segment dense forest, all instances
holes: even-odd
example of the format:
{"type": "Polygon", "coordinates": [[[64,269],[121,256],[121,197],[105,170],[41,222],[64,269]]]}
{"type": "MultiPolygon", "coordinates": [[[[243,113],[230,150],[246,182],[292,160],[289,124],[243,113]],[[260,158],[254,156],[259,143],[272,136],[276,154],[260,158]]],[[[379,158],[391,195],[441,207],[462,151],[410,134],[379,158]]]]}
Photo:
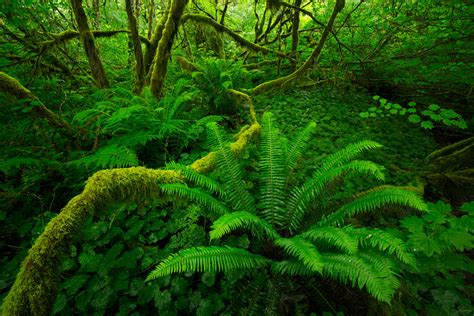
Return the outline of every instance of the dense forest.
{"type": "Polygon", "coordinates": [[[0,119],[2,123],[0,170],[0,315],[474,315],[474,282],[474,102],[474,4],[468,0],[4,0],[0,1],[0,119]]]}

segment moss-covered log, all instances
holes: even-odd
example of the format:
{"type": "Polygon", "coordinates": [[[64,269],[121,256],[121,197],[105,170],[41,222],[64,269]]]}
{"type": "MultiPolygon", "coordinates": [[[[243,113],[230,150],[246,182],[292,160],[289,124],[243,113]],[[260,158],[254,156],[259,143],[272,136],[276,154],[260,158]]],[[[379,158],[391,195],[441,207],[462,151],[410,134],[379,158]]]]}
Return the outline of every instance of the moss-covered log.
{"type": "Polygon", "coordinates": [[[322,34],[317,46],[315,48],[312,53],[304,63],[297,70],[286,76],[265,82],[252,89],[250,92],[253,94],[259,94],[269,90],[275,87],[283,85],[296,79],[300,77],[312,66],[314,62],[320,55],[327,39],[329,34],[330,34],[337,16],[342,9],[344,8],[345,4],[345,0],[337,0],[330,18],[322,34]]]}
{"type": "Polygon", "coordinates": [[[168,62],[171,56],[171,51],[174,39],[177,33],[182,15],[189,0],[173,0],[164,29],[160,38],[155,56],[151,69],[150,84],[150,91],[159,99],[162,95],[162,91],[166,76],[168,62]]]}
{"type": "Polygon", "coordinates": [[[143,88],[145,81],[145,71],[143,61],[143,54],[137,26],[137,21],[133,12],[132,7],[131,0],[126,0],[125,3],[129,26],[133,47],[136,64],[135,65],[135,78],[134,82],[133,93],[140,94],[143,88]]]}
{"type": "Polygon", "coordinates": [[[109,85],[103,65],[100,58],[99,53],[95,45],[94,37],[89,27],[86,15],[82,6],[82,0],[71,0],[71,3],[78,27],[79,33],[82,40],[86,55],[90,65],[91,69],[92,76],[95,80],[96,84],[99,88],[107,88],[109,85]]]}
{"type": "Polygon", "coordinates": [[[1,71],[0,73],[0,91],[13,95],[19,99],[23,100],[23,106],[25,107],[32,106],[32,112],[46,120],[51,127],[60,129],[58,130],[72,140],[75,135],[74,129],[62,118],[50,110],[29,90],[22,85],[14,78],[1,71]]]}
{"type": "MultiPolygon", "coordinates": [[[[14,284],[1,306],[0,315],[49,315],[56,296],[59,279],[58,271],[60,262],[68,245],[83,227],[87,218],[99,212],[105,211],[110,203],[115,202],[141,201],[145,199],[154,199],[162,197],[158,184],[183,182],[184,178],[179,171],[171,170],[155,170],[142,167],[134,167],[130,168],[122,168],[99,171],[90,177],[82,193],[72,199],[61,211],[56,217],[49,222],[44,231],[37,239],[22,264],[14,284]]],[[[260,133],[260,126],[256,119],[255,112],[250,99],[247,95],[236,91],[235,94],[246,99],[252,121],[252,125],[239,133],[235,142],[230,145],[232,151],[236,156],[240,156],[250,141],[260,133]]],[[[191,164],[191,168],[200,173],[211,171],[215,167],[216,152],[210,152],[209,154],[191,164]]]]}

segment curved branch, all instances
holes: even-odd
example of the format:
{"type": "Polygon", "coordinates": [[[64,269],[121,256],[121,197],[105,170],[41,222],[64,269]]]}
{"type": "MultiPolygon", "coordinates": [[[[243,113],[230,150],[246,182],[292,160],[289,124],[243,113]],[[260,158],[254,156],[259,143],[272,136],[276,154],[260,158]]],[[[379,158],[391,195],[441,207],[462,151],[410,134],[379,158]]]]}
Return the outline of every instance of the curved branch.
{"type": "Polygon", "coordinates": [[[259,94],[264,92],[276,86],[280,86],[300,77],[308,70],[315,60],[319,57],[321,53],[325,43],[333,27],[336,18],[339,12],[343,9],[345,4],[345,0],[337,0],[330,18],[322,34],[317,46],[315,48],[312,53],[302,66],[292,73],[286,76],[265,82],[250,90],[251,94],[259,94]]]}
{"type": "Polygon", "coordinates": [[[58,128],[69,138],[73,140],[75,133],[74,129],[63,119],[55,113],[50,110],[29,90],[22,85],[19,81],[3,72],[0,72],[0,91],[10,94],[24,101],[24,107],[32,106],[32,111],[39,116],[45,119],[51,127],[58,128]]]}
{"type": "MultiPolygon", "coordinates": [[[[52,48],[69,40],[74,39],[80,36],[79,32],[74,30],[67,30],[60,33],[54,33],[48,34],[53,38],[52,40],[44,41],[37,43],[42,47],[41,49],[43,53],[48,50],[52,48]]],[[[101,30],[92,30],[91,32],[95,38],[107,37],[111,37],[121,33],[130,33],[130,30],[109,30],[105,31],[101,30]]],[[[144,36],[139,36],[141,42],[148,46],[150,45],[150,41],[144,36]]]]}
{"type": "Polygon", "coordinates": [[[214,28],[217,32],[225,33],[231,37],[235,41],[242,46],[256,52],[273,53],[280,57],[287,58],[291,58],[287,54],[280,52],[275,51],[262,46],[256,44],[242,37],[227,27],[219,23],[212,19],[202,15],[196,14],[187,14],[182,16],[182,21],[183,23],[189,20],[208,25],[214,28]]]}

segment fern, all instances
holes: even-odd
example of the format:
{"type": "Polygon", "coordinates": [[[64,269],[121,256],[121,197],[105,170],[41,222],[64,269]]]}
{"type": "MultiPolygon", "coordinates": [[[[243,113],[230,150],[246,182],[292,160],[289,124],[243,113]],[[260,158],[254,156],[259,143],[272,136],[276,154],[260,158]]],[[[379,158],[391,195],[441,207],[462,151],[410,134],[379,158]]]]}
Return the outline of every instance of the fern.
{"type": "Polygon", "coordinates": [[[388,188],[381,190],[372,192],[355,200],[354,201],[343,206],[333,213],[322,219],[318,224],[320,226],[341,224],[345,218],[361,213],[369,212],[388,204],[396,204],[409,207],[421,211],[427,211],[427,207],[424,201],[414,192],[396,188],[388,188]]]}
{"type": "Polygon", "coordinates": [[[212,224],[212,229],[209,234],[211,240],[215,239],[219,239],[226,234],[239,229],[249,229],[255,236],[261,236],[263,232],[267,236],[272,240],[278,238],[278,234],[269,223],[261,219],[256,215],[252,214],[248,212],[241,211],[239,212],[234,212],[222,216],[212,224]]]}
{"type": "Polygon", "coordinates": [[[174,183],[176,184],[164,184],[160,185],[161,190],[170,195],[176,195],[180,197],[184,197],[198,202],[210,208],[210,210],[215,212],[219,215],[225,214],[231,212],[228,208],[218,200],[201,190],[196,188],[191,188],[184,184],[174,183]]]}
{"type": "Polygon", "coordinates": [[[366,150],[381,148],[383,146],[378,143],[374,141],[366,140],[351,144],[331,155],[325,159],[322,165],[318,171],[320,173],[324,173],[335,167],[340,166],[350,161],[366,150]]]}
{"type": "Polygon", "coordinates": [[[374,264],[361,259],[356,256],[341,254],[322,253],[322,259],[324,262],[323,271],[323,275],[339,280],[342,283],[347,283],[350,281],[352,287],[356,286],[361,289],[365,286],[367,290],[367,292],[380,301],[390,303],[390,302],[396,289],[391,278],[389,279],[385,276],[382,277],[374,264]]]}
{"type": "Polygon", "coordinates": [[[149,281],[161,277],[170,275],[174,273],[213,271],[228,271],[234,269],[251,269],[263,267],[269,264],[270,260],[259,255],[253,254],[243,249],[227,247],[208,246],[210,247],[198,247],[182,250],[175,254],[171,255],[160,263],[153,272],[149,274],[146,280],[149,281]]]}
{"type": "Polygon", "coordinates": [[[348,254],[355,254],[358,250],[358,240],[349,232],[344,229],[328,226],[323,227],[319,227],[312,229],[306,231],[297,236],[310,240],[316,243],[319,241],[325,242],[340,249],[348,254]]]}
{"type": "Polygon", "coordinates": [[[302,130],[292,142],[292,145],[288,148],[286,156],[286,160],[285,164],[290,172],[294,169],[298,161],[307,147],[309,143],[309,139],[314,132],[316,128],[316,123],[310,122],[306,128],[302,130]]]}
{"type": "Polygon", "coordinates": [[[228,142],[225,139],[225,135],[219,128],[216,123],[207,123],[209,140],[216,152],[217,163],[218,167],[225,171],[223,175],[225,182],[227,197],[230,203],[232,204],[236,211],[247,211],[252,212],[254,211],[253,200],[250,194],[245,190],[242,171],[240,166],[230,149],[228,142]]]}
{"type": "Polygon", "coordinates": [[[276,240],[275,243],[278,246],[284,249],[288,254],[297,258],[306,266],[313,272],[319,272],[322,270],[323,264],[321,257],[316,247],[308,241],[302,238],[298,237],[291,238],[281,238],[276,240]]]}
{"type": "Polygon", "coordinates": [[[379,249],[381,251],[391,254],[395,253],[398,259],[408,265],[415,267],[416,263],[415,257],[407,251],[406,243],[392,234],[383,230],[371,228],[372,229],[364,228],[355,228],[351,226],[347,226],[342,229],[357,240],[361,247],[371,247],[379,249]]]}
{"type": "Polygon", "coordinates": [[[272,271],[277,274],[283,275],[296,276],[309,276],[307,277],[314,275],[314,271],[309,268],[308,266],[304,265],[301,261],[291,260],[283,260],[285,261],[281,261],[272,263],[272,271]]]}
{"type": "Polygon", "coordinates": [[[68,164],[79,167],[107,168],[125,167],[138,166],[138,158],[135,152],[123,146],[113,144],[102,148],[93,154],[79,159],[68,162],[68,164]]]}
{"type": "Polygon", "coordinates": [[[211,190],[213,192],[217,192],[220,196],[224,196],[225,192],[222,190],[221,186],[218,182],[211,178],[203,174],[197,172],[193,170],[188,166],[182,165],[174,162],[166,163],[166,169],[178,170],[182,172],[183,175],[187,180],[192,182],[198,186],[204,188],[211,190]]]}
{"type": "Polygon", "coordinates": [[[284,195],[285,179],[285,172],[283,151],[279,143],[279,138],[278,131],[274,125],[273,115],[270,113],[264,113],[262,120],[261,147],[261,155],[259,165],[261,172],[260,199],[263,208],[262,213],[263,217],[272,225],[277,226],[281,223],[284,223],[283,210],[282,212],[284,195]]]}
{"type": "Polygon", "coordinates": [[[356,160],[335,168],[325,171],[326,172],[317,171],[314,176],[300,187],[295,187],[290,194],[286,217],[288,218],[290,230],[294,232],[299,230],[304,217],[309,208],[310,203],[322,192],[326,185],[345,172],[351,171],[373,175],[379,180],[383,180],[384,176],[380,166],[370,161],[362,161],[356,160]]]}

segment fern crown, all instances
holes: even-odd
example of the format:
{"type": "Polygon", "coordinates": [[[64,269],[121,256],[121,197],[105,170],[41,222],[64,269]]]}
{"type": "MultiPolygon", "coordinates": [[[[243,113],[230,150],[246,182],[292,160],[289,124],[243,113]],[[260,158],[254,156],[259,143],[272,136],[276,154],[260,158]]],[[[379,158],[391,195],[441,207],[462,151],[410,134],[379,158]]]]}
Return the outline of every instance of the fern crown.
{"type": "Polygon", "coordinates": [[[303,184],[295,185],[292,176],[316,128],[316,124],[311,123],[290,142],[281,136],[271,113],[265,113],[262,118],[262,130],[260,142],[258,170],[260,175],[256,197],[250,193],[244,180],[242,166],[230,150],[228,138],[216,123],[208,123],[208,136],[217,156],[217,163],[222,173],[222,185],[205,176],[194,174],[189,170],[183,169],[183,174],[194,186],[179,184],[161,185],[164,192],[203,204],[218,218],[211,227],[210,239],[214,243],[237,231],[245,231],[256,237],[251,251],[223,246],[198,247],[180,251],[164,260],[149,275],[147,281],[174,273],[201,271],[227,271],[231,269],[251,269],[268,267],[273,274],[293,276],[298,275],[328,277],[363,289],[380,301],[389,302],[399,286],[395,270],[397,262],[414,266],[416,261],[401,239],[382,229],[359,228],[345,224],[347,218],[362,213],[369,213],[390,204],[425,212],[426,206],[422,199],[413,191],[391,186],[380,187],[357,195],[348,203],[330,210],[322,202],[327,200],[327,189],[348,173],[368,175],[380,180],[384,179],[383,168],[374,162],[356,159],[364,152],[382,147],[376,142],[366,140],[351,144],[327,157],[320,166],[303,184]]]}

